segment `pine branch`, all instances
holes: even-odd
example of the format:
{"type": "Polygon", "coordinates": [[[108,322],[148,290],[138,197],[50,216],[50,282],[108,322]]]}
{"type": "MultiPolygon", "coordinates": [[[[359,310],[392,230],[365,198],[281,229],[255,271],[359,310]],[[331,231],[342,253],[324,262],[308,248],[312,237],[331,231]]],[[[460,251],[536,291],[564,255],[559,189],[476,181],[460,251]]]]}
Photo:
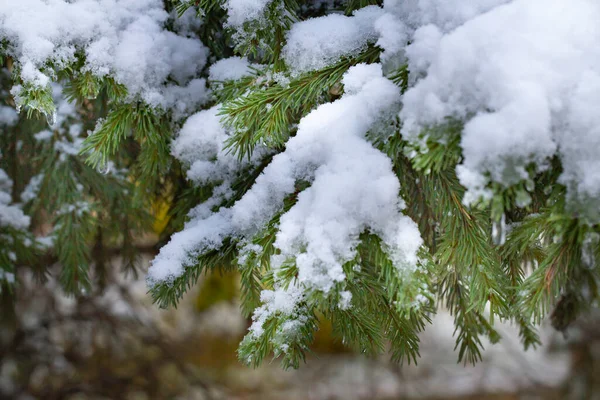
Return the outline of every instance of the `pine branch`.
{"type": "Polygon", "coordinates": [[[349,67],[358,63],[372,61],[378,57],[380,51],[375,48],[370,48],[355,59],[344,60],[333,66],[300,77],[291,81],[285,86],[275,83],[262,88],[255,89],[246,95],[238,97],[223,104],[220,114],[224,116],[223,122],[235,132],[227,144],[240,158],[248,157],[258,143],[263,143],[270,147],[281,148],[289,136],[293,133],[294,125],[303,116],[319,104],[329,99],[329,90],[341,81],[343,75],[349,67]]]}
{"type": "Polygon", "coordinates": [[[200,276],[204,273],[211,272],[218,269],[231,270],[235,268],[236,246],[236,242],[227,239],[220,250],[214,250],[198,256],[196,263],[190,266],[186,266],[183,274],[171,282],[154,285],[150,287],[149,292],[154,302],[161,308],[177,307],[178,302],[183,296],[197,281],[200,276]]]}

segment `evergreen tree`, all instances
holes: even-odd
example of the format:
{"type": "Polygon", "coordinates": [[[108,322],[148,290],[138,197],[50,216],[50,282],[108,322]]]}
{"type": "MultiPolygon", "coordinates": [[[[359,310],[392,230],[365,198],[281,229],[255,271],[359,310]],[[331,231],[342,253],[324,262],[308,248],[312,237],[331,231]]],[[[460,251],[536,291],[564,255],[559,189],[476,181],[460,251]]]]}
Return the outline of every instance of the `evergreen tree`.
{"type": "Polygon", "coordinates": [[[160,307],[172,307],[203,272],[238,269],[241,277],[243,310],[254,321],[239,349],[240,361],[255,366],[272,353],[287,367],[297,367],[309,348],[321,314],[332,322],[335,334],[345,343],[370,354],[389,349],[394,360],[418,362],[420,334],[440,305],[448,308],[455,319],[458,359],[470,363],[481,359],[482,335],[497,342],[494,320],[510,320],[519,326],[525,348],[539,343],[535,326],[550,313],[555,328],[564,329],[582,312],[597,305],[600,240],[600,115],[595,108],[600,102],[600,6],[593,0],[384,1],[194,0],[4,0],[0,6],[0,148],[0,289],[7,311],[19,286],[17,270],[30,269],[42,280],[51,264],[58,263],[64,290],[75,295],[89,289],[94,279],[101,286],[111,250],[122,254],[132,272],[137,251],[133,238],[153,228],[157,205],[167,207],[168,223],[161,232],[161,248],[147,274],[149,293],[160,307]]]}

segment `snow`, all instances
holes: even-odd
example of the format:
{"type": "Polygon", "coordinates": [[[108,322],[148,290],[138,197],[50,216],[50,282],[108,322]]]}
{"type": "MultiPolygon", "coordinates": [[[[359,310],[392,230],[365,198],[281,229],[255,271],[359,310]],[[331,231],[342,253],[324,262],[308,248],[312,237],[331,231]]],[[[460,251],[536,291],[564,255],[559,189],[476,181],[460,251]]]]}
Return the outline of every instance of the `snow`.
{"type": "Polygon", "coordinates": [[[164,10],[162,0],[71,0],[3,0],[0,4],[0,37],[9,40],[8,53],[14,57],[21,67],[21,78],[26,82],[39,86],[46,86],[54,77],[41,72],[49,61],[60,67],[65,67],[76,60],[76,51],[85,52],[84,70],[88,70],[101,77],[110,74],[127,87],[131,97],[138,95],[151,106],[169,108],[173,106],[173,98],[163,86],[168,77],[172,77],[179,85],[184,85],[198,73],[206,63],[208,51],[199,40],[180,36],[163,28],[169,16],[164,10]]]}
{"type": "Polygon", "coordinates": [[[18,229],[23,226],[26,227],[29,223],[28,219],[25,224],[25,218],[29,218],[23,215],[21,210],[17,207],[9,204],[12,202],[11,191],[12,193],[13,182],[4,170],[0,168],[0,227],[7,226],[12,226],[18,229]]]}
{"type": "Polygon", "coordinates": [[[41,173],[37,175],[33,176],[25,187],[23,191],[20,196],[22,201],[26,203],[36,198],[37,198],[44,177],[41,173]]]}
{"type": "Polygon", "coordinates": [[[228,13],[227,25],[234,27],[240,27],[245,23],[254,20],[258,20],[262,19],[267,7],[271,2],[273,0],[227,0],[224,5],[224,6],[228,13]]]}
{"type": "Polygon", "coordinates": [[[56,238],[53,236],[41,236],[35,238],[36,242],[36,244],[40,246],[43,249],[48,249],[53,247],[56,238]]]}
{"type": "Polygon", "coordinates": [[[452,1],[444,0],[384,0],[384,7],[385,11],[391,13],[401,20],[409,27],[413,30],[415,30],[430,24],[434,25],[444,32],[449,32],[464,24],[466,22],[502,4],[508,3],[512,0],[456,0],[452,1]]]}
{"type": "Polygon", "coordinates": [[[351,307],[352,293],[348,291],[344,291],[340,292],[340,301],[338,305],[339,308],[343,310],[349,309],[351,307]]]}
{"type": "MultiPolygon", "coordinates": [[[[375,19],[374,27],[379,37],[375,44],[384,50],[381,55],[380,58],[383,64],[390,63],[393,58],[398,57],[400,62],[393,64],[400,64],[404,59],[403,55],[405,47],[408,41],[408,29],[401,19],[390,13],[385,13],[376,20],[375,19]]],[[[398,67],[401,65],[392,65],[392,67],[398,67]]]]}
{"type": "MultiPolygon", "coordinates": [[[[295,258],[299,272],[298,281],[303,288],[327,293],[345,278],[342,268],[343,263],[354,257],[359,233],[369,230],[381,236],[399,270],[413,270],[417,261],[416,253],[422,242],[416,224],[402,214],[403,202],[398,196],[399,184],[389,159],[365,140],[365,135],[371,126],[384,117],[390,118],[399,106],[400,95],[398,87],[382,76],[381,66],[377,64],[367,65],[362,64],[351,68],[343,78],[346,93],[342,98],[332,103],[322,105],[300,121],[297,134],[288,141],[285,151],[275,156],[247,193],[230,208],[221,208],[217,213],[205,214],[189,222],[183,231],[175,234],[153,262],[148,275],[148,282],[151,286],[163,282],[169,282],[181,275],[187,263],[191,263],[195,255],[221,246],[226,237],[252,239],[281,208],[284,199],[295,190],[296,182],[302,180],[312,182],[311,186],[299,194],[297,202],[288,212],[282,215],[275,245],[281,252],[271,260],[275,270],[287,256],[295,258]]],[[[204,151],[205,147],[193,142],[186,132],[175,142],[174,151],[178,157],[191,162],[195,154],[204,151]]],[[[205,135],[221,136],[220,127],[197,121],[190,123],[202,130],[211,129],[205,135]]]]}
{"type": "Polygon", "coordinates": [[[365,50],[369,43],[375,43],[378,37],[375,27],[375,21],[385,13],[382,8],[375,6],[368,6],[354,12],[352,18],[337,14],[333,14],[311,19],[293,24],[286,37],[287,42],[283,49],[283,59],[294,74],[298,74],[324,68],[338,61],[342,58],[354,56],[365,50]]]}
{"type": "Polygon", "coordinates": [[[11,107],[5,106],[0,105],[0,126],[5,126],[9,127],[15,125],[18,121],[18,115],[15,109],[11,107]]]}
{"type": "Polygon", "coordinates": [[[298,286],[290,285],[289,289],[276,291],[268,290],[263,290],[260,297],[262,305],[255,310],[252,317],[253,322],[249,329],[249,333],[250,337],[259,337],[264,333],[263,326],[267,320],[277,314],[281,317],[290,316],[298,311],[298,305],[303,298],[303,292],[298,286]]]}
{"type": "MultiPolygon", "coordinates": [[[[348,16],[333,14],[294,23],[287,34],[282,56],[290,71],[267,72],[266,77],[282,87],[301,74],[326,68],[347,57],[355,57],[372,44],[382,48],[381,64],[359,64],[344,74],[341,99],[321,105],[303,117],[282,152],[276,155],[244,196],[230,207],[223,206],[225,200],[232,200],[234,180],[266,158],[267,150],[259,145],[250,159],[239,160],[225,145],[231,134],[219,115],[222,104],[197,112],[211,97],[206,84],[248,77],[253,66],[246,58],[232,57],[212,63],[205,78],[208,51],[193,34],[203,23],[191,10],[173,25],[177,33],[165,30],[169,17],[161,0],[3,0],[0,5],[0,39],[9,40],[8,53],[16,60],[24,85],[52,86],[57,107],[52,127],[33,136],[53,148],[61,162],[80,153],[83,131],[74,105],[59,98],[60,87],[51,83],[57,79],[48,66],[67,67],[84,54],[83,69],[101,77],[110,75],[127,87],[132,101],[140,98],[151,106],[172,110],[179,131],[171,146],[171,154],[182,163],[189,180],[196,186],[211,185],[212,197],[190,211],[188,223],[161,250],[149,269],[147,285],[173,282],[205,252],[220,248],[228,237],[239,244],[241,264],[263,249],[251,242],[283,208],[284,199],[296,194],[296,203],[279,217],[271,262],[274,272],[293,263],[299,272],[292,283],[280,281],[276,273],[273,289],[261,292],[261,306],[254,312],[250,338],[262,336],[264,324],[270,317],[284,318],[274,340],[295,335],[304,322],[302,306],[309,293],[336,294],[340,310],[352,307],[352,294],[347,290],[343,265],[355,257],[361,232],[376,233],[400,274],[416,270],[419,261],[417,254],[423,243],[415,223],[403,214],[404,202],[399,196],[400,187],[390,159],[370,143],[366,136],[400,115],[403,137],[410,141],[421,141],[428,128],[455,118],[463,123],[460,142],[463,158],[455,172],[467,191],[463,200],[467,205],[491,195],[490,182],[512,185],[530,177],[526,169],[533,162],[538,172],[547,167],[549,158],[558,155],[564,168],[559,181],[567,187],[570,203],[590,204],[600,197],[600,52],[600,4],[595,0],[386,0],[383,7],[367,6],[348,16]],[[409,89],[405,94],[383,75],[406,61],[410,70],[409,89]],[[299,182],[308,182],[308,187],[297,194],[299,182]]],[[[264,17],[271,0],[226,0],[223,5],[228,15],[226,25],[234,30],[234,40],[251,37],[255,21],[261,29],[272,22],[264,17]]],[[[30,220],[12,200],[12,181],[0,168],[0,227],[27,228],[30,220]]],[[[27,202],[37,198],[43,175],[32,177],[20,200],[27,202]]],[[[503,215],[491,228],[495,244],[503,244],[509,228],[503,215]]],[[[63,206],[58,213],[92,213],[90,203],[81,200],[63,206]]],[[[0,106],[0,126],[13,126],[19,115],[10,107],[0,106]]],[[[598,237],[586,239],[583,263],[594,264],[589,248],[598,242],[598,237]]],[[[429,301],[426,294],[418,294],[412,305],[418,308],[429,301]]],[[[287,351],[283,338],[278,350],[287,351]]]]}
{"type": "Polygon", "coordinates": [[[201,27],[204,21],[197,15],[197,11],[195,7],[189,7],[181,16],[177,17],[177,12],[175,8],[171,11],[171,19],[173,23],[173,30],[177,33],[182,36],[191,37],[196,37],[196,33],[201,27]]]}
{"type": "Polygon", "coordinates": [[[224,59],[222,59],[212,64],[209,70],[209,81],[217,81],[236,80],[251,74],[252,70],[249,68],[252,66],[247,59],[248,58],[235,56],[224,59]]]}
{"type": "Polygon", "coordinates": [[[427,25],[415,31],[412,38],[413,44],[404,49],[408,59],[409,72],[411,72],[410,81],[415,82],[421,75],[426,73],[434,58],[437,54],[442,35],[442,32],[434,25],[427,25]]]}
{"type": "Polygon", "coordinates": [[[186,177],[199,185],[226,179],[239,169],[240,163],[235,155],[227,151],[224,147],[229,134],[220,122],[221,118],[218,114],[220,105],[216,105],[208,110],[201,111],[188,118],[179,133],[177,138],[172,142],[172,155],[190,167],[186,177]]]}
{"type": "Polygon", "coordinates": [[[148,104],[165,104],[173,110],[173,119],[180,120],[188,116],[190,112],[195,111],[206,102],[210,97],[210,92],[206,86],[206,80],[203,78],[192,79],[186,86],[173,84],[167,85],[163,88],[162,93],[158,93],[154,103],[147,99],[148,104]]]}
{"type": "Polygon", "coordinates": [[[87,201],[77,201],[72,204],[66,204],[60,208],[57,212],[58,215],[72,214],[73,212],[78,218],[85,214],[89,213],[91,211],[90,207],[90,203],[87,201]]]}
{"type": "Polygon", "coordinates": [[[384,7],[368,6],[355,11],[351,18],[338,14],[332,14],[295,23],[287,34],[287,41],[283,53],[284,59],[293,73],[297,74],[321,69],[333,64],[342,58],[355,56],[364,50],[368,44],[375,44],[384,50],[381,59],[384,64],[390,64],[389,68],[399,67],[404,60],[404,53],[407,42],[413,34],[420,35],[416,30],[425,28],[429,30],[433,27],[437,30],[445,33],[451,31],[477,16],[493,9],[509,0],[450,1],[444,0],[385,0],[384,7]]]}
{"type": "Polygon", "coordinates": [[[456,12],[445,17],[426,17],[432,20],[438,19],[441,28],[428,25],[416,30],[411,45],[406,49],[410,65],[422,67],[411,69],[417,74],[425,73],[426,77],[418,81],[404,96],[401,117],[404,121],[403,134],[410,139],[416,139],[424,127],[442,123],[448,116],[465,121],[461,140],[465,162],[459,167],[459,178],[469,191],[466,198],[470,202],[486,191],[484,187],[489,180],[509,185],[524,178],[526,165],[532,162],[542,169],[547,159],[557,153],[561,157],[564,170],[560,180],[569,188],[569,196],[576,198],[597,198],[600,194],[600,160],[597,155],[600,150],[600,116],[594,106],[600,99],[600,26],[596,23],[600,17],[600,4],[591,0],[516,0],[490,9],[497,2],[486,1],[483,8],[456,7],[456,12]],[[455,30],[446,32],[447,28],[455,26],[455,30]]]}
{"type": "Polygon", "coordinates": [[[379,234],[392,252],[399,250],[395,261],[400,265],[414,265],[416,261],[416,252],[421,243],[419,234],[411,220],[400,213],[403,203],[398,197],[399,183],[393,172],[390,160],[366,141],[363,136],[381,113],[393,107],[399,97],[398,88],[382,77],[380,65],[360,65],[351,69],[343,79],[345,90],[348,95],[340,101],[321,106],[301,121],[295,143],[289,142],[288,147],[299,160],[290,160],[295,164],[301,163],[316,169],[309,171],[313,185],[299,194],[297,204],[281,217],[275,246],[280,249],[282,256],[292,257],[297,254],[296,261],[299,272],[298,280],[307,286],[328,293],[336,282],[342,282],[345,278],[341,265],[353,257],[359,234],[367,228],[379,234]]]}
{"type": "Polygon", "coordinates": [[[190,220],[182,231],[172,236],[168,245],[164,246],[154,262],[147,279],[150,285],[164,281],[169,281],[181,275],[185,265],[192,263],[195,255],[200,255],[205,249],[221,247],[224,238],[231,234],[231,210],[222,210],[218,213],[213,213],[213,208],[218,206],[225,200],[229,199],[233,193],[231,186],[240,171],[257,163],[266,155],[267,149],[258,145],[250,159],[240,160],[224,146],[230,134],[221,122],[221,118],[218,114],[222,105],[218,104],[207,110],[200,111],[187,119],[171,146],[171,154],[181,161],[187,169],[187,178],[198,186],[214,184],[211,198],[192,209],[189,214],[190,220]]]}
{"type": "Polygon", "coordinates": [[[42,142],[50,140],[53,136],[53,132],[49,130],[45,129],[47,130],[43,130],[33,135],[35,140],[39,142],[42,142]]]}
{"type": "MultiPolygon", "coordinates": [[[[381,47],[381,64],[353,66],[343,77],[344,94],[339,100],[319,106],[301,119],[296,132],[258,177],[250,190],[229,208],[221,205],[233,195],[232,185],[238,175],[263,160],[268,150],[259,146],[249,160],[240,160],[225,147],[231,133],[221,120],[219,104],[196,113],[211,97],[205,84],[239,79],[252,73],[249,59],[235,56],[214,62],[208,70],[208,79],[198,78],[207,63],[208,51],[193,34],[202,22],[191,12],[174,24],[177,34],[164,29],[169,17],[161,0],[4,0],[0,5],[0,39],[9,40],[8,53],[16,60],[24,83],[47,87],[57,77],[48,71],[49,63],[63,69],[75,61],[79,52],[85,55],[83,70],[101,77],[110,75],[128,88],[131,100],[140,98],[151,106],[172,110],[175,120],[187,118],[172,143],[171,154],[182,162],[189,180],[197,186],[212,185],[212,197],[192,210],[184,230],[174,235],[153,262],[148,275],[148,285],[173,282],[201,253],[221,247],[227,237],[239,242],[242,262],[249,253],[262,251],[250,243],[282,209],[285,198],[296,193],[298,181],[310,184],[297,195],[296,203],[279,217],[271,265],[275,271],[293,260],[298,270],[297,281],[288,286],[276,280],[274,290],[262,292],[263,305],[256,311],[251,332],[259,337],[265,320],[274,315],[292,316],[306,292],[340,293],[339,308],[351,307],[351,293],[345,290],[344,264],[355,257],[360,234],[366,231],[378,235],[400,274],[418,267],[417,251],[423,243],[415,223],[404,215],[398,179],[387,156],[372,146],[365,135],[400,115],[403,138],[421,142],[428,128],[453,119],[463,122],[460,144],[463,157],[455,172],[467,191],[463,201],[468,204],[491,196],[490,182],[512,185],[530,177],[526,168],[533,163],[538,172],[546,168],[551,157],[558,155],[564,168],[559,181],[567,187],[570,203],[589,204],[600,197],[600,125],[600,24],[600,3],[594,0],[385,0],[383,7],[367,6],[349,16],[331,14],[294,23],[288,31],[282,57],[290,71],[266,74],[282,86],[301,74],[326,68],[347,57],[356,57],[370,45],[381,47]],[[382,74],[406,61],[410,71],[409,88],[405,94],[382,74]]],[[[57,107],[53,128],[34,135],[38,141],[50,141],[60,160],[77,155],[83,140],[74,105],[58,98],[60,87],[52,85],[57,107]]],[[[272,0],[226,0],[227,24],[238,38],[249,33],[248,23],[269,24],[264,15],[272,0]]],[[[0,169],[0,226],[27,227],[30,219],[12,202],[10,178],[0,169]]],[[[0,105],[0,125],[14,125],[19,117],[13,109],[0,105]]],[[[35,198],[41,180],[34,176],[21,197],[24,202],[35,198]]],[[[506,229],[503,218],[492,229],[499,245],[505,240],[506,229]]],[[[61,212],[89,212],[87,202],[67,205],[61,212]]],[[[290,322],[282,332],[292,332],[297,324],[290,322]]]]}
{"type": "MultiPolygon", "coordinates": [[[[14,284],[15,282],[15,276],[13,273],[4,271],[0,269],[0,280],[4,280],[8,283],[10,284],[14,284]]],[[[11,253],[9,254],[13,254],[15,253],[11,253]]]]}
{"type": "Polygon", "coordinates": [[[14,229],[21,230],[27,229],[30,223],[30,217],[24,214],[19,206],[12,203],[11,191],[13,183],[4,170],[0,168],[0,227],[10,227],[14,229]]]}
{"type": "MultiPolygon", "coordinates": [[[[51,128],[57,133],[56,136],[52,130],[43,130],[33,135],[37,141],[43,142],[48,141],[54,137],[53,148],[59,155],[58,161],[62,162],[66,161],[68,156],[77,156],[83,144],[84,139],[81,135],[83,132],[83,126],[81,122],[74,102],[70,102],[62,95],[62,86],[56,83],[51,83],[52,89],[53,99],[56,106],[56,110],[53,117],[54,121],[51,128]]],[[[29,191],[25,196],[27,198],[34,193],[29,191]]],[[[21,197],[24,199],[22,193],[21,197]]]]}

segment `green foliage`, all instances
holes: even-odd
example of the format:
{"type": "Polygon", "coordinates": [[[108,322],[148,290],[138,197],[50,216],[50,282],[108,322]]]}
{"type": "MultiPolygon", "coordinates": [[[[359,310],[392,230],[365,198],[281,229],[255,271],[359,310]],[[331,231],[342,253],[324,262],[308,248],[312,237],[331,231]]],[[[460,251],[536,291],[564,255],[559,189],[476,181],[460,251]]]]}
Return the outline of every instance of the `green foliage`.
{"type": "Polygon", "coordinates": [[[37,147],[36,164],[41,173],[34,177],[38,180],[35,196],[29,202],[27,209],[39,222],[51,215],[49,222],[53,225],[52,236],[57,259],[62,267],[61,280],[66,291],[72,293],[77,293],[82,289],[89,289],[90,285],[88,273],[91,263],[99,261],[92,258],[92,248],[99,231],[105,232],[104,236],[113,239],[104,245],[113,244],[124,249],[125,265],[132,269],[135,256],[128,249],[131,245],[133,235],[147,227],[143,221],[148,218],[142,207],[131,198],[134,191],[132,185],[119,175],[106,175],[86,164],[82,158],[75,154],[65,154],[58,150],[57,144],[68,139],[58,129],[49,140],[41,142],[37,147]]]}
{"type": "Polygon", "coordinates": [[[209,271],[213,271],[219,268],[229,270],[234,268],[233,261],[235,257],[235,242],[227,241],[220,250],[214,250],[198,256],[193,266],[186,268],[184,274],[167,284],[163,284],[152,286],[150,293],[153,299],[161,308],[176,307],[179,300],[192,285],[194,285],[202,273],[209,271]]]}
{"type": "MultiPolygon", "coordinates": [[[[307,291],[293,310],[275,312],[262,322],[262,331],[249,333],[239,347],[240,361],[255,367],[271,356],[280,359],[284,368],[297,367],[305,360],[318,327],[318,314],[332,322],[333,334],[344,344],[369,355],[388,351],[396,362],[418,363],[420,333],[427,327],[439,307],[446,307],[454,317],[458,362],[474,363],[481,359],[484,337],[493,343],[501,339],[493,324],[500,319],[517,324],[525,348],[540,344],[535,327],[548,315],[556,328],[563,330],[597,301],[600,252],[600,226],[566,208],[566,189],[559,183],[560,160],[552,159],[544,170],[528,165],[526,177],[511,184],[486,186],[487,195],[468,206],[462,203],[465,192],[455,172],[462,160],[461,139],[464,121],[452,118],[423,130],[418,140],[408,141],[399,134],[403,122],[391,117],[384,127],[367,135],[373,145],[389,157],[400,184],[405,213],[417,223],[424,241],[416,270],[398,272],[377,235],[365,230],[357,240],[354,258],[343,265],[346,280],[327,293],[307,291]],[[343,304],[349,293],[351,304],[343,304]]],[[[62,82],[65,96],[77,104],[77,117],[52,128],[47,140],[38,141],[32,136],[46,126],[38,113],[53,123],[56,107],[51,85],[41,87],[19,81],[19,66],[12,66],[6,56],[7,41],[0,43],[0,63],[7,76],[10,69],[18,85],[14,98],[0,92],[2,102],[26,111],[18,125],[1,134],[2,157],[0,165],[14,181],[11,201],[18,202],[26,182],[39,182],[34,197],[23,201],[33,224],[27,232],[0,227],[0,285],[3,295],[19,287],[8,281],[25,265],[43,277],[49,264],[60,263],[60,280],[67,293],[78,293],[91,287],[93,276],[101,287],[106,271],[106,254],[113,248],[126,258],[125,266],[135,273],[136,235],[149,232],[152,224],[151,206],[158,201],[167,205],[169,221],[160,241],[166,242],[172,233],[181,230],[192,207],[211,199],[220,181],[192,188],[178,162],[170,156],[170,140],[181,124],[168,113],[129,96],[125,87],[109,75],[100,77],[81,69],[83,55],[78,54],[71,66],[48,66],[48,75],[62,82]],[[75,145],[76,139],[65,132],[76,123],[87,133],[79,154],[65,153],[57,143],[75,145]],[[35,238],[43,228],[53,238],[53,247],[45,248],[35,238]]],[[[258,145],[271,149],[258,166],[250,166],[235,176],[231,196],[218,201],[212,209],[231,206],[247,192],[273,156],[284,150],[287,140],[295,135],[299,120],[321,104],[337,100],[343,93],[342,77],[353,64],[378,62],[381,49],[374,46],[323,69],[295,76],[280,59],[288,28],[296,21],[325,11],[289,0],[274,0],[266,6],[264,17],[234,29],[227,26],[223,0],[177,0],[171,5],[180,16],[192,9],[205,20],[197,33],[211,51],[212,61],[235,55],[246,56],[255,66],[253,73],[238,80],[210,83],[223,123],[230,133],[226,148],[241,159],[250,159],[258,145]]],[[[226,238],[218,249],[191,254],[181,277],[151,286],[150,294],[159,307],[175,307],[183,295],[204,274],[239,272],[243,313],[247,316],[262,308],[261,292],[298,285],[298,269],[293,256],[274,270],[270,260],[280,252],[274,245],[281,219],[311,182],[298,181],[295,192],[286,198],[280,210],[247,242],[237,237],[226,238]]],[[[387,75],[403,92],[409,87],[409,68],[407,64],[387,75]]],[[[371,0],[352,0],[335,6],[348,15],[358,8],[382,2],[371,0]]]]}
{"type": "Polygon", "coordinates": [[[35,86],[30,83],[25,83],[20,86],[14,97],[15,103],[18,110],[22,108],[26,110],[27,116],[29,118],[40,115],[44,115],[51,125],[55,117],[54,115],[56,111],[52,95],[52,90],[50,85],[43,87],[35,86]]]}
{"type": "Polygon", "coordinates": [[[228,95],[221,109],[224,123],[232,129],[234,133],[227,144],[241,158],[249,156],[257,143],[263,143],[270,147],[280,149],[293,132],[294,126],[300,119],[319,104],[332,100],[340,94],[340,82],[343,75],[351,66],[361,62],[371,62],[377,59],[380,50],[371,47],[357,58],[344,60],[330,67],[291,80],[283,76],[284,84],[270,81],[259,75],[254,78],[247,78],[238,83],[225,84],[224,89],[228,95]],[[232,85],[240,85],[240,83],[249,85],[244,89],[240,88],[233,89],[232,85]],[[233,95],[249,91],[246,95],[234,97],[233,95]]]}
{"type": "MultiPolygon", "coordinates": [[[[280,356],[283,368],[297,367],[304,358],[317,328],[315,314],[321,314],[331,321],[334,335],[345,344],[363,353],[374,354],[382,352],[388,341],[394,361],[417,362],[419,334],[430,321],[434,302],[427,271],[427,266],[423,265],[424,269],[402,277],[398,276],[397,268],[390,262],[377,237],[366,233],[362,237],[356,259],[346,264],[344,269],[347,276],[346,289],[352,294],[352,300],[350,308],[339,307],[341,298],[337,293],[326,297],[317,292],[307,296],[297,310],[290,314],[276,314],[268,319],[263,326],[264,330],[260,336],[248,335],[243,341],[239,351],[240,360],[250,365],[257,365],[272,352],[280,356]],[[282,330],[286,323],[299,325],[291,337],[283,335],[282,330]]],[[[297,270],[291,261],[278,269],[275,281],[273,273],[267,273],[262,281],[263,288],[273,289],[276,281],[289,285],[295,281],[297,270]]],[[[242,275],[242,285],[248,285],[247,280],[242,275]]]]}
{"type": "MultiPolygon", "coordinates": [[[[136,259],[139,253],[135,250],[134,237],[149,229],[150,220],[145,203],[135,199],[136,187],[128,178],[127,172],[121,167],[131,162],[131,155],[111,159],[114,171],[102,171],[87,164],[77,151],[82,139],[79,135],[95,125],[97,118],[102,117],[108,106],[126,95],[123,85],[119,84],[111,77],[98,78],[87,72],[78,72],[75,65],[56,72],[64,88],[63,97],[77,103],[76,112],[63,115],[57,121],[57,100],[51,86],[39,87],[26,83],[17,88],[13,100],[0,91],[0,99],[24,109],[16,126],[2,127],[2,153],[0,167],[8,172],[13,181],[12,193],[13,201],[22,202],[23,210],[31,217],[30,232],[18,231],[9,227],[0,227],[0,259],[11,261],[11,265],[1,265],[2,270],[12,272],[18,288],[18,270],[28,266],[39,280],[44,280],[50,267],[59,264],[58,278],[67,293],[80,295],[95,283],[102,287],[106,274],[105,258],[107,253],[118,251],[123,257],[124,272],[136,272],[136,259]]],[[[2,88],[10,88],[8,70],[3,68],[0,77],[2,88]]],[[[13,77],[18,76],[18,68],[14,67],[13,77]]]]}
{"type": "Polygon", "coordinates": [[[99,78],[88,71],[78,74],[71,75],[64,88],[63,93],[68,100],[73,102],[77,101],[84,102],[87,100],[95,100],[101,96],[105,96],[111,102],[117,102],[124,99],[127,95],[127,90],[125,86],[117,82],[110,76],[99,78]]]}

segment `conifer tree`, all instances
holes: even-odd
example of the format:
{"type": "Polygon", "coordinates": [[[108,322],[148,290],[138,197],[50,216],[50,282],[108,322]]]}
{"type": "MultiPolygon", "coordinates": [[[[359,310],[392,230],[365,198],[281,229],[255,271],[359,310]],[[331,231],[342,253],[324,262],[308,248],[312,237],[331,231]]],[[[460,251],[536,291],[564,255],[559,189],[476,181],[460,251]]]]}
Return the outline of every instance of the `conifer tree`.
{"type": "Polygon", "coordinates": [[[309,349],[320,315],[331,321],[337,338],[364,353],[390,352],[395,361],[418,362],[420,332],[426,329],[438,307],[446,307],[454,317],[458,360],[471,363],[481,359],[482,337],[500,341],[493,322],[507,319],[518,326],[525,348],[539,344],[536,327],[547,315],[561,331],[590,307],[597,307],[600,240],[600,64],[600,4],[591,0],[386,1],[192,0],[4,0],[0,5],[0,291],[6,308],[19,289],[18,270],[29,270],[43,280],[50,265],[58,263],[63,290],[76,295],[103,281],[109,250],[122,254],[133,273],[137,251],[133,238],[151,229],[157,203],[168,206],[168,222],[161,234],[161,248],[147,274],[149,293],[159,307],[173,307],[202,274],[216,270],[237,270],[241,278],[243,312],[254,321],[239,348],[240,361],[255,366],[273,354],[286,367],[298,367],[309,349]]]}

